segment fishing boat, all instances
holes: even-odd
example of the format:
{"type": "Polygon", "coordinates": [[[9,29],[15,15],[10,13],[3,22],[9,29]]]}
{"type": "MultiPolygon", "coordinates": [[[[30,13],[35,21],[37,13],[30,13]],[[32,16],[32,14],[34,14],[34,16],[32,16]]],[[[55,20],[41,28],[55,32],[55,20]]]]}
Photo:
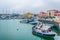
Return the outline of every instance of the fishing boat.
{"type": "Polygon", "coordinates": [[[32,29],[32,34],[36,34],[40,36],[49,37],[53,37],[57,34],[54,32],[53,32],[49,26],[41,25],[37,25],[39,26],[33,26],[32,29]]]}

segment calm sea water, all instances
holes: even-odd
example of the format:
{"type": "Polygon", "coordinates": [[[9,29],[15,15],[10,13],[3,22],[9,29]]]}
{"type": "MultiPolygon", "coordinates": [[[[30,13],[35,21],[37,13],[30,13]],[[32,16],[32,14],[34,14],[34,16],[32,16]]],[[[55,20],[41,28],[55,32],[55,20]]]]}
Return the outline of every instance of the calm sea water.
{"type": "Polygon", "coordinates": [[[60,36],[56,36],[53,38],[48,39],[48,38],[39,37],[34,35],[32,35],[32,29],[33,25],[29,24],[20,23],[19,21],[21,21],[17,19],[13,20],[14,19],[10,20],[0,20],[0,40],[60,40],[60,36]]]}

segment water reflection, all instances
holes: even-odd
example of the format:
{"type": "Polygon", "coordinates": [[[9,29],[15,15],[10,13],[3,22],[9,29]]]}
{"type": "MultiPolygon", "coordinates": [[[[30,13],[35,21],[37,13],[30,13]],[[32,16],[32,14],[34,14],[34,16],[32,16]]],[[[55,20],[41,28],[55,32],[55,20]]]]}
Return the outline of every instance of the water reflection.
{"type": "Polygon", "coordinates": [[[60,36],[60,33],[57,33],[57,36],[60,36]]]}
{"type": "Polygon", "coordinates": [[[60,31],[58,29],[54,28],[52,28],[52,32],[53,31],[57,33],[57,36],[60,36],[60,31]]]}
{"type": "Polygon", "coordinates": [[[36,34],[31,34],[33,35],[41,38],[41,40],[55,40],[54,37],[46,37],[40,36],[36,34]]]}

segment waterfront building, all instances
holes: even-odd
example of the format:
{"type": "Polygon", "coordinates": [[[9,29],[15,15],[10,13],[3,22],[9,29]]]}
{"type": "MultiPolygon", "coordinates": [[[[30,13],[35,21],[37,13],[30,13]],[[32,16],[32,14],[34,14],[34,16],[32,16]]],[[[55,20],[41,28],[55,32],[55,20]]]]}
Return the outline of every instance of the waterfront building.
{"type": "Polygon", "coordinates": [[[54,17],[54,14],[56,10],[48,10],[47,12],[49,16],[50,17],[54,17]]]}
{"type": "Polygon", "coordinates": [[[54,17],[54,16],[59,14],[56,13],[60,13],[60,11],[58,10],[48,10],[47,12],[50,17],[54,17]]]}
{"type": "Polygon", "coordinates": [[[29,12],[25,14],[24,13],[25,17],[30,18],[34,17],[34,14],[29,12]]]}
{"type": "Polygon", "coordinates": [[[40,12],[38,15],[38,17],[48,17],[48,13],[44,12],[40,12]]]}
{"type": "Polygon", "coordinates": [[[60,18],[60,13],[55,13],[54,16],[59,16],[60,18]]]}

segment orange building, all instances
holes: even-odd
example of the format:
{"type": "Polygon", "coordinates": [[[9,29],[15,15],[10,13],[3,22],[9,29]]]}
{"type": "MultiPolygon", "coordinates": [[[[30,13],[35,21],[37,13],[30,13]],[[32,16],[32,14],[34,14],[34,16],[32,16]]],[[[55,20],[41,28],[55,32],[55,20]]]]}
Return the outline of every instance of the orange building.
{"type": "Polygon", "coordinates": [[[46,12],[50,15],[49,16],[53,17],[58,14],[55,13],[60,13],[60,11],[58,10],[49,10],[46,12]]]}
{"type": "Polygon", "coordinates": [[[47,17],[48,15],[48,13],[42,12],[41,11],[38,15],[38,17],[47,17]]]}
{"type": "Polygon", "coordinates": [[[38,15],[38,17],[47,17],[50,16],[48,17],[60,16],[60,11],[58,10],[49,10],[46,12],[40,12],[38,15]]]}

